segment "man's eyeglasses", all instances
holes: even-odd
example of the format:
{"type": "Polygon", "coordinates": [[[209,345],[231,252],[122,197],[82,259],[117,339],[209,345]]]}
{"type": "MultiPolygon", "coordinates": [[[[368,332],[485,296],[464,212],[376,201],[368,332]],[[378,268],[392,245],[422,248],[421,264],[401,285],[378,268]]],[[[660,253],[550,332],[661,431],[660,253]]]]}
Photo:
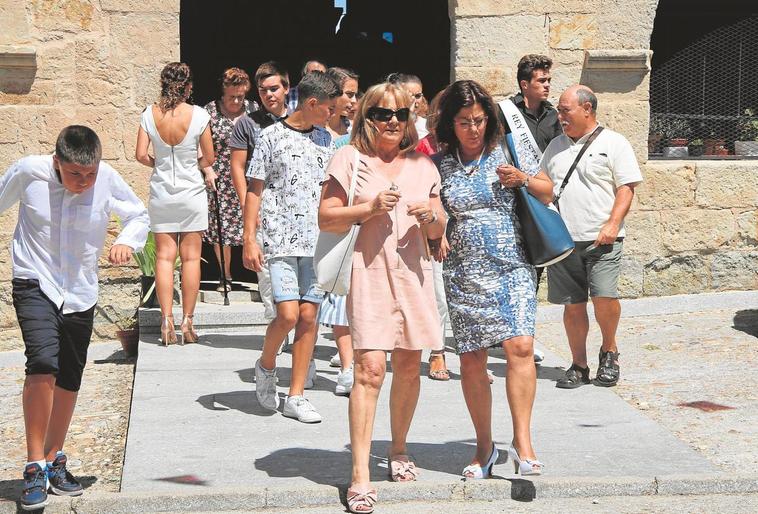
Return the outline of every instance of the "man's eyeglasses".
{"type": "Polygon", "coordinates": [[[370,107],[367,112],[367,117],[375,121],[385,122],[389,122],[393,116],[396,117],[398,122],[404,122],[408,121],[410,113],[410,108],[403,108],[396,110],[378,107],[370,107]]]}
{"type": "Polygon", "coordinates": [[[482,117],[473,119],[455,119],[454,122],[459,128],[466,130],[471,130],[474,128],[481,129],[488,119],[487,115],[482,117]]]}

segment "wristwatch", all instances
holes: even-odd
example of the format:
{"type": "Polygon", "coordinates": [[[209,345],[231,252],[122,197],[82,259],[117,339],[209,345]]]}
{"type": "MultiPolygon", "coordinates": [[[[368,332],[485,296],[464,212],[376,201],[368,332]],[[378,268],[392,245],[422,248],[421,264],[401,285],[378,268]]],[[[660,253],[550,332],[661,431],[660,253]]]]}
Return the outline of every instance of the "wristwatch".
{"type": "Polygon", "coordinates": [[[525,178],[522,185],[523,187],[527,187],[528,188],[529,179],[529,175],[527,174],[525,174],[525,178]]]}

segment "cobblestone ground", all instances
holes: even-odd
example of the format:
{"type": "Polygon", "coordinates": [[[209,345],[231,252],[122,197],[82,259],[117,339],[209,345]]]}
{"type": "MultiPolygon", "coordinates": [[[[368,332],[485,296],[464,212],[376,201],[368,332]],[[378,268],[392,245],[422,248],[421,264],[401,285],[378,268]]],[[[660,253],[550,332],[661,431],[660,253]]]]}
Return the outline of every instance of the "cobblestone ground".
{"type": "MultiPolygon", "coordinates": [[[[633,406],[643,411],[723,470],[746,474],[758,474],[758,455],[754,445],[758,435],[758,311],[713,310],[704,312],[631,318],[622,318],[618,339],[621,353],[622,380],[615,391],[633,406]],[[693,402],[711,402],[700,406],[706,409],[684,405],[693,402]],[[718,406],[731,407],[720,411],[718,406]]],[[[78,407],[72,423],[67,447],[73,473],[92,482],[92,490],[118,491],[122,465],[135,361],[118,352],[107,359],[91,362],[86,369],[78,407]]],[[[20,403],[23,374],[23,367],[0,368],[0,438],[2,445],[0,456],[0,498],[15,498],[18,494],[20,467],[25,458],[23,426],[20,403]]],[[[538,328],[537,337],[542,344],[569,361],[570,355],[561,323],[543,323],[538,328]]],[[[593,376],[597,366],[595,357],[600,341],[599,329],[593,325],[590,335],[589,353],[593,376]]],[[[580,391],[566,391],[567,397],[580,391]]]]}
{"type": "MultiPolygon", "coordinates": [[[[77,476],[91,484],[90,491],[119,491],[133,381],[135,359],[125,358],[123,352],[118,351],[106,359],[90,361],[86,367],[75,413],[70,427],[66,450],[69,460],[69,469],[77,476]]],[[[21,398],[24,375],[23,367],[0,367],[0,439],[2,446],[0,453],[0,498],[16,498],[19,490],[21,468],[26,458],[21,398]]]]}
{"type": "MultiPolygon", "coordinates": [[[[702,312],[630,318],[622,318],[618,335],[622,380],[615,390],[622,398],[651,417],[724,471],[758,475],[758,454],[755,444],[758,439],[758,310],[715,310],[702,312]],[[692,402],[710,402],[716,405],[700,404],[701,408],[684,405],[692,402]],[[714,410],[720,406],[731,407],[724,410],[714,410]]],[[[548,323],[538,326],[537,337],[540,342],[569,361],[570,353],[561,323],[548,323]]],[[[602,339],[596,325],[591,328],[588,347],[588,356],[593,377],[597,368],[597,353],[602,339]]]]}

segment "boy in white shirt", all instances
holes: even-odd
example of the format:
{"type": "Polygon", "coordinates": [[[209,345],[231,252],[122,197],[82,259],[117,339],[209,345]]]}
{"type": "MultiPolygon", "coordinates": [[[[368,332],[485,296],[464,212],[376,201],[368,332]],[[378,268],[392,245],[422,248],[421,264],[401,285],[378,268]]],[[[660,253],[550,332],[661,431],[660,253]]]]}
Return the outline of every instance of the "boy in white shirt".
{"type": "Polygon", "coordinates": [[[110,249],[109,260],[114,265],[126,265],[134,251],[143,247],[149,229],[148,214],[143,204],[113,168],[101,161],[101,143],[95,132],[85,126],[70,126],[61,130],[56,143],[55,154],[26,157],[14,163],[0,179],[0,213],[19,203],[18,220],[12,243],[13,282],[13,301],[25,346],[26,364],[23,403],[28,462],[25,467],[21,506],[25,511],[38,509],[48,504],[47,489],[59,495],[76,496],[82,494],[82,486],[66,469],[66,457],[62,450],[77,399],[91,335],[98,290],[97,261],[105,241],[111,213],[119,215],[124,228],[110,249]]]}

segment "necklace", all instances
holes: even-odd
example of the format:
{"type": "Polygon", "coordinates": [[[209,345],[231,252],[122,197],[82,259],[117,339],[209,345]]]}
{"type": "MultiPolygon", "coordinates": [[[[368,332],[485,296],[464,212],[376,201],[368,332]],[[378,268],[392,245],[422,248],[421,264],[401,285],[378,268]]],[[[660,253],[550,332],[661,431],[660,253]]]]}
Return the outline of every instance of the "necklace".
{"type": "Polygon", "coordinates": [[[481,162],[484,152],[484,148],[483,148],[475,164],[467,166],[463,164],[461,159],[460,154],[458,149],[456,149],[456,154],[459,164],[463,167],[464,171],[467,175],[471,175],[477,172],[481,166],[481,162]]]}

